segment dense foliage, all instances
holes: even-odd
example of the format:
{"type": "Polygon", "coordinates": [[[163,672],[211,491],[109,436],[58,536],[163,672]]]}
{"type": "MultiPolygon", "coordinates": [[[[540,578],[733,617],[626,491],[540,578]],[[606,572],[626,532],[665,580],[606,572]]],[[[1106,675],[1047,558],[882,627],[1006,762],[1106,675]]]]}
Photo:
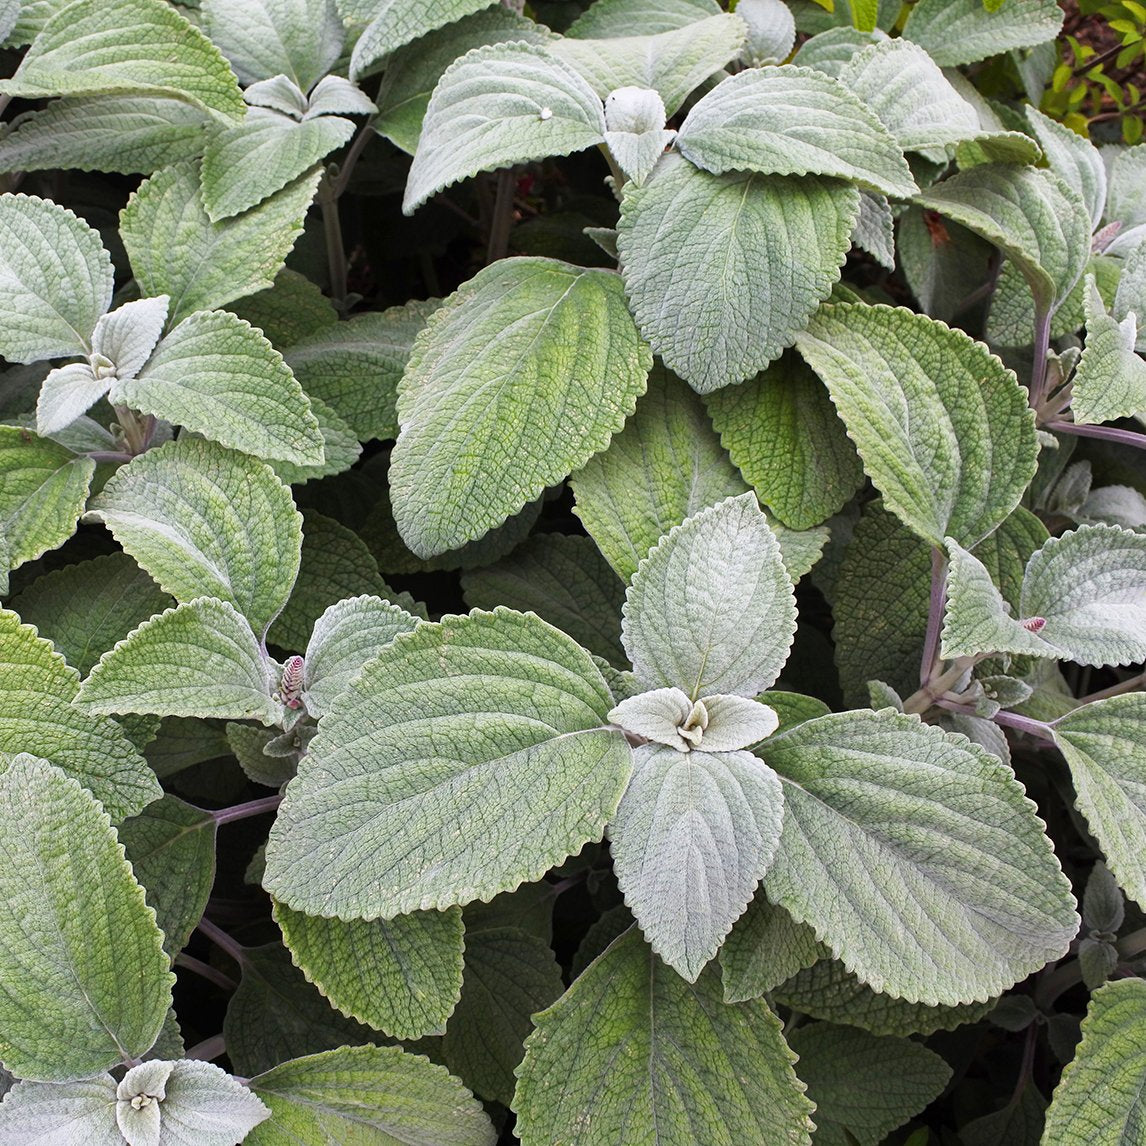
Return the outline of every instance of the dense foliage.
{"type": "Polygon", "coordinates": [[[1107,115],[1101,68],[1139,60],[1141,3],[1102,5],[1117,51],[1067,40],[1055,0],[835,0],[550,0],[0,0],[5,120],[0,151],[0,893],[0,1144],[191,1146],[377,1143],[621,1146],[764,1143],[1104,1146],[1146,1142],[1146,691],[1146,324],[1146,150],[1129,103],[1107,115]]]}

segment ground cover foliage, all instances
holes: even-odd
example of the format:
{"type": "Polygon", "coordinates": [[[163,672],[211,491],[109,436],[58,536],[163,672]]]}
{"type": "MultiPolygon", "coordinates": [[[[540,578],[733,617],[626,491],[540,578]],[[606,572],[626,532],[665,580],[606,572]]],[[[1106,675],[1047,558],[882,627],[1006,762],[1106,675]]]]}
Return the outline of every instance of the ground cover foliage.
{"type": "Polygon", "coordinates": [[[730,12],[713,0],[198,0],[4,0],[0,228],[0,1142],[148,1146],[367,1143],[623,1146],[756,1143],[1110,1146],[1145,1142],[1146,922],[1146,149],[1127,119],[1059,95],[1062,12],[1052,0],[741,0],[730,12]]]}

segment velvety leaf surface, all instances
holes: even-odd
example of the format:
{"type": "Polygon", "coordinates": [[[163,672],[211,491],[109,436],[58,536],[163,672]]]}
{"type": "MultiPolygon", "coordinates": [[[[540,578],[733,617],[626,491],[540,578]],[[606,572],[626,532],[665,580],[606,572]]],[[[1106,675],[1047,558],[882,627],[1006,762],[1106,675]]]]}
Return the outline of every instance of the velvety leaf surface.
{"type": "Polygon", "coordinates": [[[1073,378],[1071,407],[1076,423],[1098,424],[1136,415],[1146,410],[1146,360],[1135,352],[1138,331],[1137,316],[1128,314],[1120,322],[1109,314],[1094,279],[1088,275],[1085,281],[1086,340],[1083,353],[1073,378]]]}
{"type": "MultiPolygon", "coordinates": [[[[1081,197],[1090,214],[1092,227],[1097,229],[1102,218],[1107,193],[1107,176],[1101,153],[1091,141],[1028,104],[1025,110],[1027,119],[1052,170],[1081,197]]],[[[1035,0],[1042,6],[1049,9],[1061,18],[1056,5],[1045,0],[1035,0]]]]}
{"type": "Polygon", "coordinates": [[[356,42],[351,58],[351,75],[357,78],[373,64],[407,44],[445,25],[450,24],[489,6],[495,0],[440,0],[431,7],[409,6],[398,0],[381,0],[371,5],[372,18],[356,42]]]}
{"type": "Polygon", "coordinates": [[[632,36],[634,28],[640,28],[650,35],[686,27],[721,11],[714,0],[599,0],[578,16],[565,32],[568,37],[587,39],[603,39],[632,36]]]}
{"type": "Polygon", "coordinates": [[[985,4],[980,0],[921,0],[913,8],[903,28],[904,37],[921,45],[942,67],[953,67],[974,62],[1012,49],[1029,47],[1055,38],[1062,26],[1064,12],[1054,0],[1008,0],[1000,4],[985,4]]]}
{"type": "Polygon", "coordinates": [[[805,924],[797,923],[784,909],[769,902],[762,889],[758,889],[752,901],[727,936],[719,952],[724,1002],[735,1003],[761,997],[824,956],[825,950],[816,939],[814,931],[805,924]]]}
{"type": "Polygon", "coordinates": [[[103,1074],[94,1078],[65,1085],[21,1081],[7,1091],[0,1105],[0,1134],[14,1146],[35,1146],[48,1142],[55,1146],[123,1146],[124,1140],[116,1121],[116,1083],[109,1075],[103,1074]]]}

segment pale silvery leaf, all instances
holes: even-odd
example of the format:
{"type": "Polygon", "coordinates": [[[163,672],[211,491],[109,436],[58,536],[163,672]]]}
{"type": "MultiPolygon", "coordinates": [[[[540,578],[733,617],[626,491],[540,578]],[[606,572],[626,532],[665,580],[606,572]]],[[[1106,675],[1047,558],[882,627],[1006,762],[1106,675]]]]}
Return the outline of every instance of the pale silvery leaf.
{"type": "Polygon", "coordinates": [[[179,424],[230,447],[255,456],[302,465],[315,465],[324,462],[323,437],[308,400],[280,354],[260,332],[228,311],[199,311],[180,322],[160,343],[136,377],[121,377],[114,383],[110,400],[179,424]]]}
{"type": "Polygon", "coordinates": [[[753,699],[732,694],[707,695],[703,700],[708,718],[708,727],[704,729],[700,745],[707,752],[726,752],[750,747],[774,733],[779,726],[779,718],[776,712],[766,704],[753,699]]]}
{"type": "Polygon", "coordinates": [[[820,174],[852,180],[872,190],[904,199],[918,191],[899,145],[871,110],[838,81],[820,72],[791,65],[746,70],[722,81],[690,110],[678,134],[678,149],[693,163],[715,174],[745,170],[769,174],[820,174]]]}
{"type": "Polygon", "coordinates": [[[1057,121],[1045,115],[1034,106],[1028,105],[1024,112],[1052,170],[1081,197],[1089,212],[1093,229],[1097,229],[1102,217],[1106,201],[1107,185],[1106,169],[1099,151],[1089,140],[1057,121]]]}
{"type": "Polygon", "coordinates": [[[75,703],[88,712],[105,714],[134,712],[168,716],[194,716],[233,719],[259,719],[265,726],[279,721],[283,713],[272,697],[274,682],[269,665],[248,622],[229,603],[204,596],[151,618],[102,656],[83,685],[75,703]]]}
{"type": "Polygon", "coordinates": [[[94,1075],[130,1057],[147,1053],[158,1036],[171,1002],[172,976],[160,932],[103,807],[73,779],[46,762],[22,754],[0,776],[0,808],[5,861],[0,870],[4,926],[0,930],[0,981],[3,1003],[0,1013],[0,1058],[14,1074],[37,1081],[69,1081],[94,1075]],[[106,929],[115,944],[93,943],[93,925],[106,929]]]}
{"type": "Polygon", "coordinates": [[[1135,488],[1118,485],[1101,487],[1090,492],[1080,509],[1078,519],[1080,523],[1091,524],[1107,523],[1134,529],[1146,526],[1146,498],[1135,488]]]}
{"type": "Polygon", "coordinates": [[[793,589],[775,537],[752,493],[747,493],[701,511],[670,531],[649,553],[635,572],[626,599],[621,637],[639,681],[647,688],[680,687],[694,700],[718,691],[752,696],[772,686],[786,660],[797,623],[793,589]]]}
{"type": "Polygon", "coordinates": [[[765,881],[768,896],[814,930],[846,966],[877,991],[930,1005],[986,1000],[1064,953],[1078,926],[1072,896],[1035,809],[1008,768],[971,742],[906,716],[886,710],[825,715],[765,741],[758,751],[782,778],[786,811],[780,848],[765,881]]]}
{"type": "Polygon", "coordinates": [[[116,1088],[116,1118],[120,1129],[129,1146],[160,1146],[160,1103],[166,1096],[166,1084],[175,1063],[158,1060],[152,1060],[130,1069],[116,1088]]]}
{"type": "Polygon", "coordinates": [[[335,75],[329,75],[323,77],[310,93],[306,112],[303,118],[308,119],[325,115],[371,115],[377,111],[376,105],[355,85],[345,78],[335,75]]]}
{"type": "Polygon", "coordinates": [[[792,1068],[795,1057],[784,1042],[779,1021],[761,999],[730,1006],[722,1002],[719,973],[710,968],[692,985],[654,956],[635,928],[620,937],[580,975],[561,999],[535,1017],[536,1029],[528,1040],[513,1104],[518,1116],[517,1131],[524,1142],[593,1146],[602,1143],[657,1142],[659,1146],[694,1146],[698,1143],[741,1142],[810,1146],[811,1106],[792,1068]],[[556,1076],[568,1081],[555,1087],[556,1076]]]}
{"type": "Polygon", "coordinates": [[[947,68],[967,64],[1010,50],[1028,47],[1054,40],[1063,24],[1063,12],[1056,0],[1007,0],[1003,3],[984,4],[982,0],[921,0],[912,9],[903,28],[903,36],[924,47],[936,62],[947,68]]]}
{"type": "Polygon", "coordinates": [[[536,617],[501,609],[421,625],[397,638],[364,667],[331,707],[288,789],[271,832],[264,885],[275,897],[308,914],[371,919],[487,898],[539,876],[590,840],[599,839],[628,779],[631,755],[622,733],[604,728],[614,700],[590,656],[572,640],[536,617]]]}
{"type": "Polygon", "coordinates": [[[340,56],[346,33],[334,0],[204,0],[201,9],[204,30],[227,58],[241,81],[246,84],[284,74],[305,92],[331,69],[340,56]]]}
{"type": "Polygon", "coordinates": [[[584,39],[606,39],[632,36],[634,27],[642,28],[649,35],[680,29],[699,22],[721,11],[716,0],[599,0],[578,16],[565,32],[566,36],[584,39]]]}
{"type": "Polygon", "coordinates": [[[187,601],[207,595],[232,603],[260,633],[283,608],[300,567],[301,519],[287,490],[266,464],[211,442],[185,438],[148,451],[117,471],[90,505],[93,518],[104,522],[127,552],[176,600],[187,601]]]}
{"type": "Polygon", "coordinates": [[[330,606],[316,622],[304,655],[303,699],[309,712],[318,718],[328,711],[332,702],[346,687],[355,673],[383,647],[401,632],[411,631],[419,620],[397,605],[376,597],[365,595],[344,600],[330,606]]]}
{"type": "Polygon", "coordinates": [[[666,119],[664,104],[656,90],[627,87],[617,89],[609,94],[605,101],[604,110],[606,125],[605,142],[622,170],[638,186],[642,184],[674,136],[674,132],[664,130],[666,119]]]}
{"type": "Polygon", "coordinates": [[[662,688],[628,697],[609,713],[609,719],[627,731],[683,752],[701,748],[707,752],[727,752],[747,748],[775,732],[779,725],[779,717],[773,709],[750,698],[729,694],[707,696],[694,702],[680,688],[662,688]]]}
{"type": "Polygon", "coordinates": [[[311,395],[308,399],[311,411],[317,422],[322,439],[322,462],[301,464],[268,458],[268,463],[283,483],[292,486],[329,475],[340,474],[350,469],[362,454],[362,446],[353,429],[327,404],[311,395]]]}
{"type": "Polygon", "coordinates": [[[622,282],[616,274],[543,258],[513,258],[496,261],[468,281],[434,313],[416,342],[399,389],[398,412],[401,429],[391,457],[390,488],[395,520],[403,541],[419,557],[433,556],[483,536],[605,447],[630,413],[644,388],[652,359],[626,306],[622,282]],[[466,433],[454,431],[464,421],[466,433]]]}
{"type": "Polygon", "coordinates": [[[1146,170],[1146,149],[1136,146],[1127,148],[1119,148],[1105,153],[1110,160],[1108,167],[1108,188],[1105,218],[1107,222],[1121,222],[1124,230],[1146,223],[1146,206],[1143,206],[1141,192],[1143,174],[1146,170]]]}
{"type": "Polygon", "coordinates": [[[740,0],[735,13],[744,20],[748,28],[748,37],[740,57],[751,67],[782,63],[790,55],[795,44],[796,34],[795,21],[790,8],[783,0],[740,0]]]}
{"type": "Polygon", "coordinates": [[[1138,333],[1137,316],[1131,312],[1120,322],[1108,313],[1092,275],[1086,275],[1085,282],[1086,342],[1073,379],[1071,408],[1076,422],[1084,424],[1098,424],[1146,412],[1146,360],[1134,351],[1138,333]]]}
{"type": "Polygon", "coordinates": [[[110,1076],[104,1074],[88,1080],[61,1084],[21,1081],[7,1091],[0,1103],[0,1139],[11,1146],[123,1146],[123,1138],[115,1121],[116,1084],[110,1076]]]}
{"type": "Polygon", "coordinates": [[[967,227],[994,244],[1017,264],[1029,283],[1039,310],[1052,311],[1068,296],[1081,275],[1089,257],[1091,241],[1090,217],[1083,199],[1049,170],[1008,164],[982,164],[951,177],[915,197],[915,202],[967,227]]]}
{"type": "Polygon", "coordinates": [[[350,63],[351,79],[357,79],[376,63],[405,45],[427,34],[490,6],[495,0],[439,0],[433,5],[411,5],[401,0],[371,0],[369,8],[369,22],[355,43],[350,63]]]}
{"type": "Polygon", "coordinates": [[[667,156],[642,188],[626,185],[617,238],[629,304],[643,334],[668,366],[703,394],[754,376],[789,346],[838,279],[858,207],[858,191],[835,180],[735,172],[715,177],[677,156],[667,156]]]}
{"type": "Polygon", "coordinates": [[[862,33],[853,27],[840,25],[823,30],[813,35],[802,44],[791,62],[802,67],[811,68],[838,79],[845,66],[857,52],[873,43],[882,42],[888,35],[878,28],[872,33],[862,33]]]}
{"type": "Polygon", "coordinates": [[[91,340],[92,356],[101,355],[113,364],[115,376],[121,379],[131,378],[140,371],[156,347],[166,322],[170,299],[165,295],[127,302],[115,310],[101,316],[95,327],[91,340]]]}
{"type": "Polygon", "coordinates": [[[1140,905],[1146,904],[1146,694],[1130,693],[1087,704],[1063,716],[1054,726],[1055,741],[1068,762],[1079,808],[1099,843],[1108,865],[1127,894],[1140,905]]]}
{"type": "Polygon", "coordinates": [[[650,88],[659,92],[670,115],[675,114],[690,92],[739,54],[747,30],[742,20],[724,12],[690,23],[684,27],[646,35],[627,35],[603,39],[561,38],[549,45],[552,54],[566,62],[585,80],[601,99],[617,88],[628,86],[650,88]]]}
{"type": "Polygon", "coordinates": [[[0,354],[11,361],[28,363],[42,359],[88,353],[91,333],[111,302],[114,274],[110,259],[97,232],[67,209],[35,196],[7,194],[0,196],[0,354]]]}
{"type": "Polygon", "coordinates": [[[87,362],[74,362],[51,370],[43,381],[36,408],[36,430],[41,435],[54,434],[68,427],[109,391],[114,377],[111,373],[99,378],[87,362]]]}
{"type": "Polygon", "coordinates": [[[1126,254],[1112,307],[1113,316],[1120,322],[1132,314],[1136,317],[1138,331],[1135,348],[1140,353],[1146,352],[1146,235],[1143,240],[1126,254]]]}
{"type": "Polygon", "coordinates": [[[1141,1083],[1146,1064],[1146,981],[1132,977],[1105,984],[1093,993],[1082,1026],[1082,1038],[1073,1057],[1064,1070],[1047,1112],[1043,1143],[1087,1142],[1087,1146],[1129,1146],[1138,1138],[1146,1113],[1146,1100],[1141,1083]]]}
{"type": "Polygon", "coordinates": [[[676,751],[651,744],[634,751],[632,778],[608,829],[617,879],[627,902],[654,951],[689,982],[694,982],[745,908],[776,853],[783,814],[783,796],[775,773],[749,752],[676,751]]]}
{"type": "Polygon", "coordinates": [[[993,531],[1015,508],[1036,470],[1038,449],[1033,415],[1015,375],[981,343],[924,315],[885,306],[823,305],[797,343],[801,354],[826,383],[834,403],[888,507],[915,532],[935,546],[949,535],[971,546],[993,531]]]}
{"type": "Polygon", "coordinates": [[[902,150],[926,150],[970,139],[980,134],[980,120],[975,108],[959,95],[932,58],[921,48],[905,40],[884,40],[858,51],[844,66],[839,76],[840,82],[862,100],[885,126],[902,150]]]}
{"type": "Polygon", "coordinates": [[[280,74],[251,83],[244,91],[243,96],[245,102],[254,107],[277,111],[297,121],[301,121],[305,114],[308,106],[307,96],[299,86],[286,75],[280,74]]]}
{"type": "MultiPolygon", "coordinates": [[[[629,732],[683,752],[690,751],[694,744],[680,732],[696,708],[692,700],[681,689],[673,687],[652,690],[625,699],[608,713],[608,719],[629,732]]],[[[690,733],[700,731],[700,727],[689,729],[690,733]]]]}
{"type": "Polygon", "coordinates": [[[881,265],[891,272],[895,269],[895,246],[894,215],[886,197],[863,192],[860,199],[860,209],[852,234],[852,243],[867,252],[881,265]]]}
{"type": "Polygon", "coordinates": [[[242,116],[245,106],[231,69],[216,47],[173,6],[160,0],[77,0],[54,13],[34,40],[13,77],[0,82],[0,91],[32,99],[61,95],[137,92],[179,98],[228,119],[242,116]]]}
{"type": "Polygon", "coordinates": [[[474,49],[452,64],[442,76],[428,105],[419,142],[407,181],[403,210],[407,216],[444,187],[483,171],[582,150],[604,140],[605,122],[600,98],[572,68],[543,48],[518,41],[474,49]]]}

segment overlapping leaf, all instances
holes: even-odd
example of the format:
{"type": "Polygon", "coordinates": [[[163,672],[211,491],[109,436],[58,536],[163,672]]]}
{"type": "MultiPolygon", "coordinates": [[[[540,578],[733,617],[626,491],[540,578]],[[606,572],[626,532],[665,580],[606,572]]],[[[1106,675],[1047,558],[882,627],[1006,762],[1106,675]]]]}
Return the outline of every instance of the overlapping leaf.
{"type": "Polygon", "coordinates": [[[398,0],[376,0],[371,6],[371,19],[357,40],[351,58],[351,73],[354,78],[361,75],[376,62],[412,41],[491,5],[496,0],[441,0],[431,7],[409,6],[398,0]]]}
{"type": "Polygon", "coordinates": [[[944,67],[953,67],[974,62],[1012,49],[1029,47],[1054,39],[1062,27],[1063,11],[1054,0],[1008,0],[1004,3],[985,3],[981,0],[921,0],[913,8],[903,28],[904,37],[921,45],[937,63],[944,67]]]}
{"type": "Polygon", "coordinates": [[[1072,382],[1072,412],[1076,423],[1097,424],[1146,412],[1146,360],[1135,352],[1138,333],[1137,315],[1127,314],[1120,322],[1108,313],[1093,277],[1087,274],[1085,281],[1086,343],[1072,382]]]}

